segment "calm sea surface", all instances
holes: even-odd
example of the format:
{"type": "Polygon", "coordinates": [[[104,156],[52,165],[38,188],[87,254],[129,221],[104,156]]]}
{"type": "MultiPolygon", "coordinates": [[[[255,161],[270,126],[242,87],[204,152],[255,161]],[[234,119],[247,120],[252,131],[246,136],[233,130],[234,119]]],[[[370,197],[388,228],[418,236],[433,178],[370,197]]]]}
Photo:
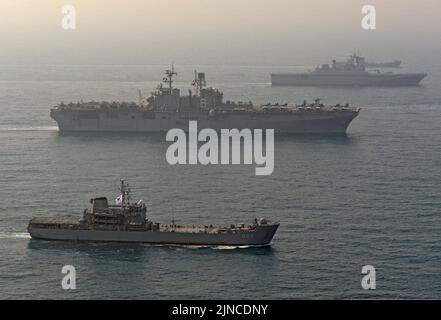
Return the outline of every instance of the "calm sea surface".
{"type": "MultiPolygon", "coordinates": [[[[200,66],[198,70],[207,72],[208,83],[223,90],[225,99],[259,102],[299,102],[319,97],[326,103],[353,103],[362,106],[361,115],[352,122],[346,137],[275,137],[275,172],[269,177],[254,175],[254,165],[209,166],[169,166],[165,160],[167,145],[164,136],[122,135],[59,135],[56,124],[49,116],[49,108],[61,101],[96,100],[136,100],[139,89],[146,95],[154,89],[166,66],[0,66],[0,298],[159,299],[292,298],[441,298],[441,65],[419,65],[414,71],[429,71],[429,76],[417,88],[308,88],[270,87],[269,72],[295,68],[263,67],[200,66]],[[146,200],[151,220],[168,223],[174,218],[178,224],[211,224],[250,223],[254,217],[267,217],[282,223],[270,248],[194,248],[139,245],[73,244],[31,241],[26,231],[28,220],[36,216],[79,217],[92,195],[116,197],[119,178],[126,178],[133,188],[135,198],[146,200]],[[67,264],[75,265],[77,272],[77,290],[66,292],[61,287],[61,267],[67,264]],[[375,265],[377,290],[366,291],[361,288],[362,265],[375,265]]],[[[178,87],[189,88],[193,73],[193,66],[178,66],[178,87]]]]}

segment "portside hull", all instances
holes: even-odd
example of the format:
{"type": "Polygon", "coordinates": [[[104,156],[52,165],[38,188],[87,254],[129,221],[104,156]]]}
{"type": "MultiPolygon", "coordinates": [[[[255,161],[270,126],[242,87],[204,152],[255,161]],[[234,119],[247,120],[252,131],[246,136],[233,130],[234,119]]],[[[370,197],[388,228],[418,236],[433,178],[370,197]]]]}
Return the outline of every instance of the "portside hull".
{"type": "Polygon", "coordinates": [[[233,246],[248,245],[266,245],[270,243],[278,227],[278,224],[265,226],[258,226],[255,231],[251,232],[225,233],[220,234],[208,233],[161,232],[155,231],[118,231],[74,229],[65,229],[39,228],[29,227],[28,231],[33,239],[83,242],[113,242],[136,243],[164,244],[175,245],[229,245],[233,246]]]}
{"type": "Polygon", "coordinates": [[[143,118],[142,112],[133,111],[115,118],[108,118],[105,112],[98,112],[83,119],[76,111],[57,111],[50,115],[57,121],[60,132],[144,132],[166,132],[171,129],[178,128],[188,131],[189,120],[197,120],[198,129],[211,128],[218,131],[222,129],[274,129],[276,133],[297,134],[344,134],[352,120],[357,116],[358,112],[347,111],[325,112],[314,112],[290,113],[274,115],[266,114],[255,114],[219,115],[212,118],[206,114],[189,118],[184,118],[177,113],[170,112],[158,113],[154,119],[143,118]]]}
{"type": "Polygon", "coordinates": [[[397,86],[418,86],[420,82],[427,75],[423,73],[419,74],[375,74],[371,73],[367,75],[358,75],[350,74],[352,75],[338,74],[329,75],[321,74],[302,74],[288,73],[284,74],[271,74],[271,83],[275,86],[377,86],[381,87],[390,86],[390,87],[397,86]]]}

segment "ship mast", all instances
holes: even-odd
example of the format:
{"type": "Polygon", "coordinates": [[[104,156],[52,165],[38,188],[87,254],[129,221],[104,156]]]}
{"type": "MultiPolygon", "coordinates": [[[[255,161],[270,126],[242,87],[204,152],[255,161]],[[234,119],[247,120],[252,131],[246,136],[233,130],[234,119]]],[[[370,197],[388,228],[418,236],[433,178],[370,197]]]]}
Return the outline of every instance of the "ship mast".
{"type": "Polygon", "coordinates": [[[121,206],[122,208],[130,203],[130,192],[129,185],[125,183],[123,179],[121,179],[121,184],[119,189],[121,193],[122,197],[121,206]]]}
{"type": "Polygon", "coordinates": [[[139,90],[139,98],[138,96],[139,101],[139,105],[140,107],[144,107],[144,99],[142,95],[141,90],[139,90]]]}
{"type": "Polygon", "coordinates": [[[194,79],[192,84],[196,87],[196,95],[200,95],[201,92],[204,86],[206,86],[205,73],[198,73],[195,69],[194,71],[194,79]]]}
{"type": "Polygon", "coordinates": [[[171,95],[173,87],[173,85],[172,87],[173,81],[173,76],[177,75],[177,72],[174,71],[174,64],[172,64],[172,66],[171,70],[166,70],[166,77],[163,78],[163,82],[168,84],[169,88],[169,92],[171,95]]]}

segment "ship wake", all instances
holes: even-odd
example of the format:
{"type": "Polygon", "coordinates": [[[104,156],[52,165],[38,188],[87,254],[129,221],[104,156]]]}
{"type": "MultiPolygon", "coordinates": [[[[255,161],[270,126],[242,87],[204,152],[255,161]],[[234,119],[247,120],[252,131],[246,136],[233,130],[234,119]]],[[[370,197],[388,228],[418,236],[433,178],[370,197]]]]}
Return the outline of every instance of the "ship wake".
{"type": "Polygon", "coordinates": [[[0,131],[4,132],[13,131],[58,131],[58,126],[26,126],[22,127],[18,126],[10,127],[11,126],[7,127],[0,127],[0,131]]]}
{"type": "Polygon", "coordinates": [[[31,239],[31,237],[29,233],[25,232],[20,233],[18,232],[0,232],[0,239],[31,239]]]}

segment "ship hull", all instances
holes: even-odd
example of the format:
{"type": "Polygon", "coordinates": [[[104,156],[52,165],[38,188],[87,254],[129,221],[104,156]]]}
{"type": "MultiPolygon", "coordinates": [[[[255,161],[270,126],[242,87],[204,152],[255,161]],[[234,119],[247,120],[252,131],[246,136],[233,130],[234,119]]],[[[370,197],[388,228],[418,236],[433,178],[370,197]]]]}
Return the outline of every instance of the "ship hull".
{"type": "Polygon", "coordinates": [[[278,74],[271,74],[271,83],[275,86],[374,86],[383,87],[406,86],[418,86],[420,82],[427,75],[423,73],[419,74],[379,74],[371,73],[364,75],[359,75],[353,74],[349,75],[345,74],[334,74],[330,75],[322,74],[312,74],[280,73],[278,74]]]}
{"type": "Polygon", "coordinates": [[[107,116],[106,112],[93,111],[88,114],[74,110],[51,111],[52,118],[57,121],[60,132],[126,132],[143,133],[166,132],[171,129],[179,128],[187,132],[189,120],[197,121],[198,129],[211,128],[218,131],[222,129],[274,129],[276,133],[293,134],[345,134],[348,127],[352,120],[358,115],[358,111],[346,111],[328,112],[315,110],[290,113],[279,113],[275,115],[263,113],[255,113],[245,112],[232,115],[221,114],[213,116],[206,114],[192,115],[190,118],[175,112],[155,112],[154,117],[145,118],[142,111],[133,111],[120,115],[116,118],[107,116]]]}
{"type": "Polygon", "coordinates": [[[28,231],[33,239],[57,241],[92,242],[111,242],[134,243],[142,243],[172,245],[224,245],[235,246],[258,245],[269,245],[279,225],[275,225],[257,226],[255,230],[250,232],[220,233],[222,234],[212,233],[167,232],[153,231],[129,231],[107,230],[74,229],[56,228],[37,228],[30,226],[28,231]]]}

